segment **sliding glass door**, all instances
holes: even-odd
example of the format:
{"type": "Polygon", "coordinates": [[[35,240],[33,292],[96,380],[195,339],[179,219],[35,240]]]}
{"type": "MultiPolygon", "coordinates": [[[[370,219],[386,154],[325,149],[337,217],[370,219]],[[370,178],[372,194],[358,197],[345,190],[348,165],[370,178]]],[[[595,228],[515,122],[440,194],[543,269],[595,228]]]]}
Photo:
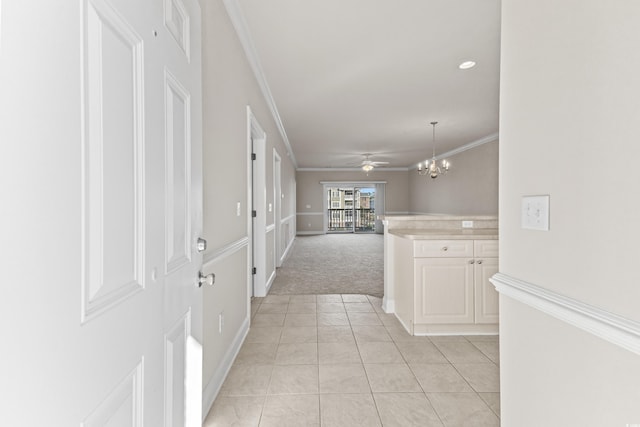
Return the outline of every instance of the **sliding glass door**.
{"type": "Polygon", "coordinates": [[[375,187],[339,186],[327,188],[327,207],[328,223],[327,232],[332,233],[344,232],[357,233],[370,233],[375,232],[375,199],[376,191],[375,187]]]}

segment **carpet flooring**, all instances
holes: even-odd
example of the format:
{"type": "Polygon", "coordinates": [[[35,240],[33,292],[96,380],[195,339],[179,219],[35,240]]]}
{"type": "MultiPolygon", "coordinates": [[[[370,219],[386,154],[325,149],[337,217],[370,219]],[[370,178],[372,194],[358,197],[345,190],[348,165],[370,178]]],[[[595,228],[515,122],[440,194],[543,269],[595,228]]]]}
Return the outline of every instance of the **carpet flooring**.
{"type": "Polygon", "coordinates": [[[277,271],[277,275],[269,293],[274,294],[363,294],[378,297],[383,297],[383,234],[327,234],[314,236],[297,236],[290,255],[277,271]]]}

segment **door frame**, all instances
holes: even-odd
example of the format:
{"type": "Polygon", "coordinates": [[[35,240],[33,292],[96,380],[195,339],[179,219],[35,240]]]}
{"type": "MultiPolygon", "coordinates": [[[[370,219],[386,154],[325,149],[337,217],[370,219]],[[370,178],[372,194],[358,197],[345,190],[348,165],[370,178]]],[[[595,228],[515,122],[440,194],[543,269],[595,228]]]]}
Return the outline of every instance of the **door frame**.
{"type": "Polygon", "coordinates": [[[274,211],[275,237],[274,235],[274,266],[281,267],[283,259],[282,219],[282,199],[285,195],[282,193],[281,174],[281,158],[275,148],[273,150],[273,189],[274,211]]]}
{"type": "Polygon", "coordinates": [[[251,284],[249,295],[256,297],[264,297],[268,293],[266,275],[266,174],[266,134],[253,114],[251,108],[247,105],[247,123],[248,143],[250,148],[249,155],[249,166],[251,170],[251,179],[248,183],[249,187],[249,231],[251,250],[251,265],[248,272],[251,284]],[[252,153],[255,154],[255,160],[252,160],[252,153]],[[251,215],[255,209],[256,217],[251,215]],[[256,274],[251,271],[256,268],[256,274]]]}

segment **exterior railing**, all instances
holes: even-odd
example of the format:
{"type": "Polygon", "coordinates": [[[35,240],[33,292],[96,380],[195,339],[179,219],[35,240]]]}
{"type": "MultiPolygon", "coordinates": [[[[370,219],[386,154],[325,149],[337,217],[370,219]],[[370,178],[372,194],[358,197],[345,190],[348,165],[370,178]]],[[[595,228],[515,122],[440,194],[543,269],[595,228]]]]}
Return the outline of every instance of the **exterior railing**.
{"type": "Polygon", "coordinates": [[[352,209],[328,209],[328,232],[350,231],[358,231],[360,232],[375,231],[375,214],[373,209],[352,209]]]}

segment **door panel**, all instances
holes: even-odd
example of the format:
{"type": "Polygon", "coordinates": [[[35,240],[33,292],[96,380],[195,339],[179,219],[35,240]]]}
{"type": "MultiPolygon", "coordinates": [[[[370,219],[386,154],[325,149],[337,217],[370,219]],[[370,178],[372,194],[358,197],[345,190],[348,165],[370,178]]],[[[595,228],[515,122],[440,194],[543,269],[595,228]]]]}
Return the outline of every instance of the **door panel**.
{"type": "Polygon", "coordinates": [[[81,427],[124,426],[143,427],[143,404],[143,380],[142,382],[143,367],[141,362],[132,372],[117,385],[86,420],[81,425],[81,427]]]}
{"type": "Polygon", "coordinates": [[[191,332],[191,324],[190,312],[178,321],[165,336],[165,426],[168,427],[185,425],[185,416],[186,412],[185,401],[186,392],[185,387],[185,374],[187,367],[187,339],[191,332]]]}
{"type": "Polygon", "coordinates": [[[82,125],[84,131],[82,144],[83,152],[83,241],[84,269],[82,318],[85,322],[93,316],[122,302],[144,287],[144,275],[143,270],[145,250],[144,231],[144,165],[142,93],[142,40],[110,5],[102,1],[94,0],[86,3],[83,43],[83,79],[84,107],[82,125]],[[118,87],[117,91],[104,89],[118,87]]]}
{"type": "Polygon", "coordinates": [[[165,363],[165,402],[167,427],[201,424],[202,388],[201,368],[202,360],[202,290],[197,284],[198,273],[202,266],[202,254],[197,251],[197,240],[202,234],[202,139],[200,25],[200,12],[197,0],[165,0],[163,11],[163,29],[159,35],[166,43],[163,53],[163,79],[164,107],[162,113],[164,120],[164,146],[165,252],[167,276],[164,297],[165,363]]]}
{"type": "Polygon", "coordinates": [[[11,262],[2,268],[3,283],[11,283],[0,301],[0,312],[17,322],[0,322],[0,334],[6,342],[0,367],[0,393],[7,400],[0,414],[0,425],[103,426],[176,426],[201,424],[201,291],[195,283],[202,260],[193,245],[202,228],[200,33],[200,13],[197,0],[167,2],[173,15],[165,18],[165,0],[87,0],[68,2],[2,0],[0,4],[0,99],[1,181],[4,195],[13,202],[3,210],[2,231],[3,245],[12,249],[11,262]],[[181,32],[173,34],[164,23],[168,22],[181,32]]]}
{"type": "Polygon", "coordinates": [[[192,207],[190,198],[191,192],[191,177],[190,128],[191,119],[190,108],[190,97],[187,91],[169,71],[165,69],[165,117],[166,195],[166,213],[167,217],[165,234],[166,262],[166,272],[170,273],[188,264],[191,259],[191,223],[192,207]]]}

